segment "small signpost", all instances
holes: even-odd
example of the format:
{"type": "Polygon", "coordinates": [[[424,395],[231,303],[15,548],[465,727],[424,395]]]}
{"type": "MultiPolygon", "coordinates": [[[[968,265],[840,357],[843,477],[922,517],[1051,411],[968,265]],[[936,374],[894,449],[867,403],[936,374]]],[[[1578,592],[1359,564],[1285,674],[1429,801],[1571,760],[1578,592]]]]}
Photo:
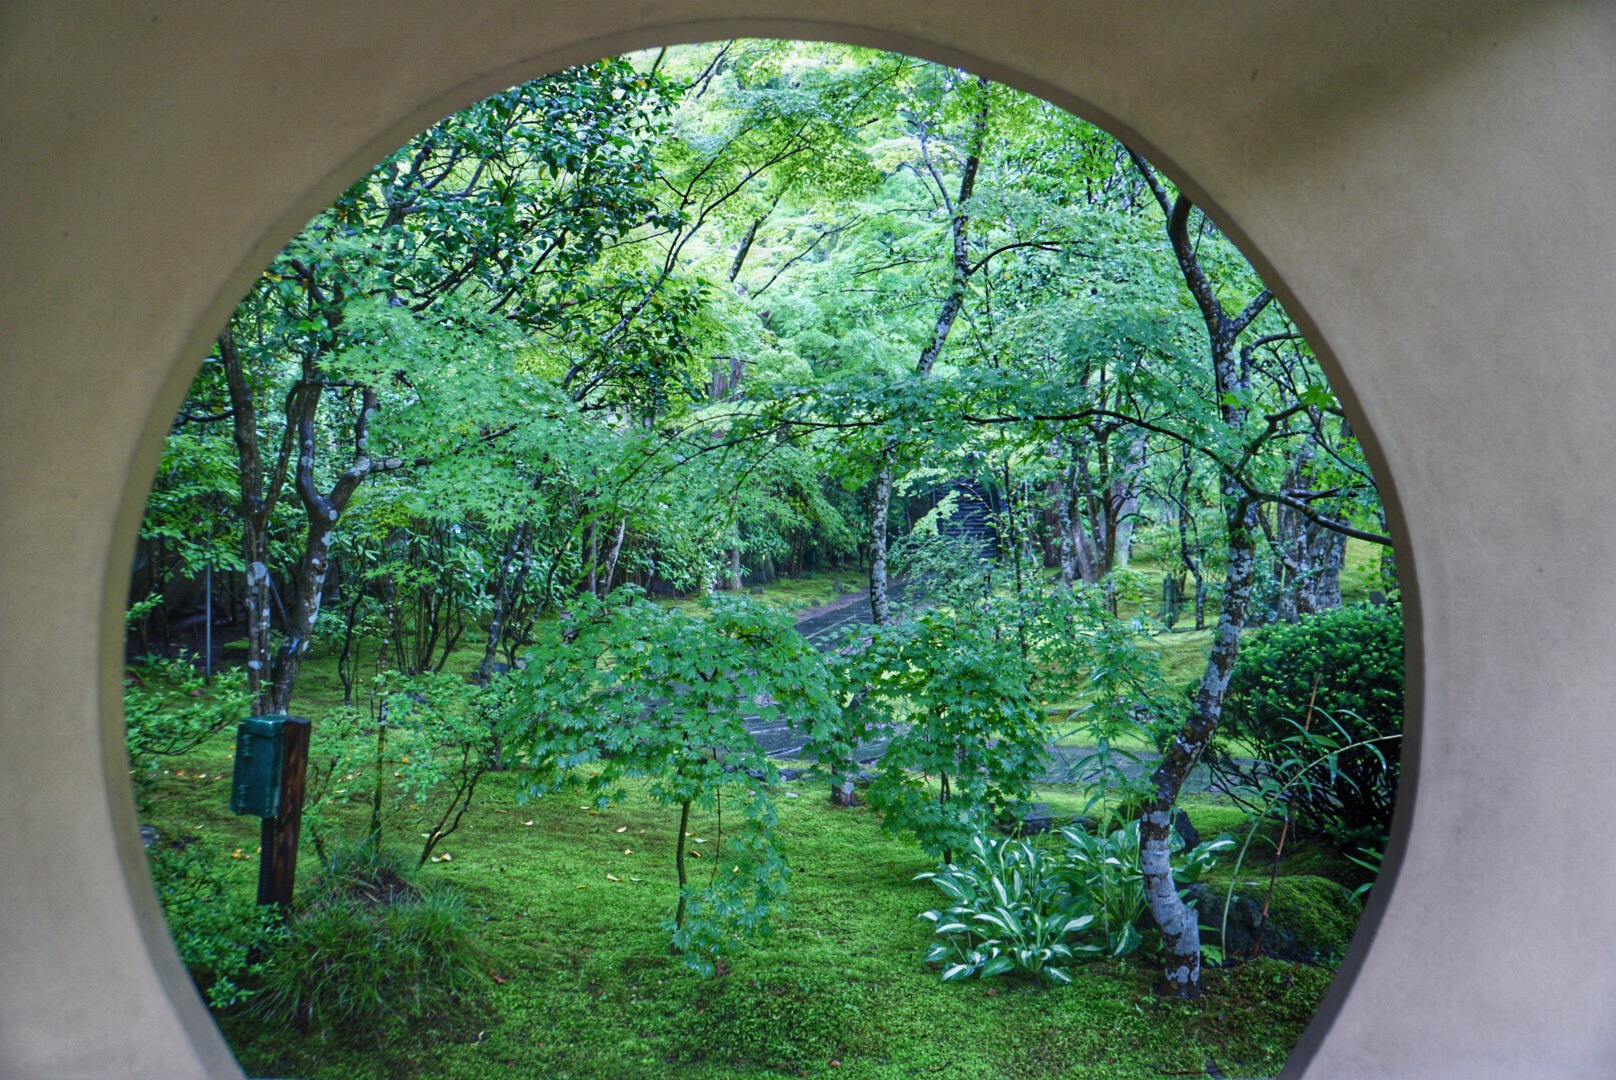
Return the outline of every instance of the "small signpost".
{"type": "Polygon", "coordinates": [[[258,903],[289,909],[292,898],[311,727],[306,719],[284,716],[246,718],[239,724],[230,805],[233,813],[261,817],[261,849],[258,903]]]}

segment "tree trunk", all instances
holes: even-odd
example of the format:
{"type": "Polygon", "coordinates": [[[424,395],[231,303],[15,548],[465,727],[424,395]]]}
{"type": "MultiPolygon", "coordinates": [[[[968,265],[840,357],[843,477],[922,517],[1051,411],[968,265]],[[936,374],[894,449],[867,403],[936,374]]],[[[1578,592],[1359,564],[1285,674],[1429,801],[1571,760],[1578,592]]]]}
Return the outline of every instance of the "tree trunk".
{"type": "Polygon", "coordinates": [[[686,890],[688,883],[686,860],[687,838],[691,801],[687,799],[681,805],[681,810],[675,856],[676,870],[679,892],[676,910],[675,929],[682,929],[686,918],[687,902],[686,890]]]}
{"type": "MultiPolygon", "coordinates": [[[[1220,718],[1224,694],[1239,651],[1240,635],[1245,626],[1255,573],[1259,525],[1254,506],[1236,474],[1225,470],[1219,485],[1229,553],[1220,618],[1194,707],[1150,779],[1153,793],[1141,818],[1140,856],[1148,907],[1165,937],[1164,991],[1174,997],[1195,997],[1200,989],[1200,943],[1196,912],[1179,897],[1171,865],[1170,837],[1172,814],[1183,784],[1208,745],[1220,718]]],[[[1204,318],[1221,429],[1232,434],[1243,431],[1248,415],[1251,357],[1236,348],[1240,336],[1272,300],[1272,293],[1264,287],[1233,318],[1227,314],[1212,282],[1201,267],[1187,228],[1193,204],[1181,193],[1171,199],[1153,169],[1131,150],[1127,152],[1164,213],[1167,237],[1187,287],[1204,318]]]]}
{"type": "Polygon", "coordinates": [[[299,571],[292,610],[287,613],[285,640],[275,654],[268,700],[273,713],[284,713],[289,709],[292,690],[303,659],[311,643],[321,607],[332,542],[337,523],[358,486],[377,468],[402,466],[402,461],[385,465],[368,457],[369,426],[378,408],[377,394],[371,387],[361,387],[360,409],[354,424],[354,459],[336,480],[330,492],[324,495],[315,487],[314,466],[316,448],[315,417],[323,389],[309,369],[302,384],[289,396],[287,406],[288,426],[297,431],[298,453],[294,482],[308,522],[303,559],[299,571]]]}
{"type": "Polygon", "coordinates": [[[1148,906],[1164,936],[1165,988],[1171,996],[1192,997],[1199,994],[1200,946],[1197,912],[1179,897],[1171,866],[1170,832],[1174,808],[1184,782],[1209,743],[1221,714],[1222,701],[1237,657],[1256,567],[1256,528],[1253,512],[1232,480],[1225,484],[1229,546],[1223,605],[1207,664],[1192,712],[1151,777],[1152,796],[1141,818],[1141,861],[1148,906]]]}
{"type": "Polygon", "coordinates": [[[892,486],[892,454],[889,448],[882,453],[882,467],[877,476],[871,514],[871,543],[870,596],[873,622],[879,627],[893,623],[887,575],[887,522],[892,486]]]}
{"type": "MultiPolygon", "coordinates": [[[[1341,606],[1340,574],[1344,560],[1346,537],[1337,531],[1326,528],[1292,507],[1279,505],[1275,507],[1275,554],[1279,564],[1278,616],[1285,621],[1294,622],[1301,616],[1341,606]]],[[[1285,481],[1287,491],[1314,487],[1313,461],[1317,450],[1317,437],[1310,435],[1298,448],[1285,481]]]]}
{"type": "MultiPolygon", "coordinates": [[[[1062,584],[1069,588],[1079,581],[1091,583],[1098,581],[1104,572],[1098,569],[1098,554],[1095,550],[1092,536],[1082,514],[1084,496],[1079,467],[1075,463],[1068,466],[1063,476],[1061,493],[1057,503],[1059,531],[1059,553],[1062,584]]],[[[1074,448],[1074,455],[1084,452],[1079,448],[1074,448]]]]}
{"type": "Polygon", "coordinates": [[[531,563],[530,531],[527,521],[518,524],[507,543],[493,585],[494,601],[482,660],[477,670],[486,678],[490,675],[513,607],[525,584],[525,579],[531,563]]]}
{"type": "MultiPolygon", "coordinates": [[[[939,192],[950,207],[951,276],[949,288],[940,307],[932,338],[918,358],[915,373],[920,378],[928,377],[944,347],[965,300],[969,279],[973,271],[968,245],[969,207],[986,140],[989,110],[989,82],[984,78],[977,78],[980,103],[974,117],[956,196],[951,201],[939,183],[939,192]]],[[[872,548],[870,584],[872,614],[877,625],[888,625],[892,620],[887,575],[887,520],[893,483],[894,442],[889,440],[882,452],[882,467],[877,477],[871,524],[872,548]]]]}
{"type": "Polygon", "coordinates": [[[601,595],[598,580],[599,552],[598,531],[596,523],[592,522],[587,526],[585,549],[588,566],[587,583],[587,588],[589,595],[597,597],[601,595]]]}
{"type": "Polygon", "coordinates": [[[1110,539],[1106,570],[1127,568],[1131,556],[1131,544],[1135,530],[1139,509],[1138,487],[1146,462],[1146,440],[1143,433],[1136,433],[1128,437],[1109,483],[1106,501],[1107,518],[1107,532],[1110,539]]]}
{"type": "Polygon", "coordinates": [[[620,519],[614,531],[612,542],[608,552],[601,587],[600,595],[604,595],[611,590],[625,538],[627,520],[626,516],[620,519]]]}
{"type": "Polygon", "coordinates": [[[289,460],[293,431],[286,429],[275,465],[266,474],[260,450],[260,435],[256,417],[256,403],[231,327],[227,325],[217,342],[232,406],[232,432],[237,452],[238,484],[240,493],[245,574],[244,603],[247,618],[248,680],[257,714],[272,714],[271,675],[272,582],[269,567],[269,524],[284,483],[289,460]]]}

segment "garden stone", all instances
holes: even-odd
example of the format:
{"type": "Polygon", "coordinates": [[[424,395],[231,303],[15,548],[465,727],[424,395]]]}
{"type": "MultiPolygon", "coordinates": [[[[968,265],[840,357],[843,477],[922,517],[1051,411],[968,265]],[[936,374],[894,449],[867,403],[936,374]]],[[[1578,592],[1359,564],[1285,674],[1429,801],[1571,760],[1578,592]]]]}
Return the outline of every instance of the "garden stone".
{"type": "Polygon", "coordinates": [[[1181,809],[1175,809],[1172,826],[1183,840],[1186,848],[1193,848],[1201,842],[1200,834],[1194,826],[1186,812],[1181,809]]]}
{"type": "Polygon", "coordinates": [[[856,786],[866,786],[876,778],[876,774],[863,770],[859,771],[843,779],[842,783],[831,785],[830,800],[833,805],[844,807],[860,806],[861,802],[855,790],[856,786]]]}
{"type": "Polygon", "coordinates": [[[1227,960],[1244,959],[1251,953],[1258,928],[1262,924],[1261,956],[1311,964],[1337,964],[1345,953],[1360,912],[1359,904],[1345,887],[1325,878],[1307,874],[1277,878],[1266,924],[1262,923],[1262,909],[1268,886],[1267,880],[1240,881],[1229,903],[1226,940],[1220,931],[1227,887],[1197,882],[1187,891],[1186,900],[1198,910],[1203,943],[1222,947],[1227,960]]]}
{"type": "Polygon", "coordinates": [[[1000,832],[1008,836],[1021,837],[1041,834],[1051,831],[1055,826],[1055,818],[1049,803],[1020,804],[1011,814],[996,821],[995,826],[1000,832]]]}

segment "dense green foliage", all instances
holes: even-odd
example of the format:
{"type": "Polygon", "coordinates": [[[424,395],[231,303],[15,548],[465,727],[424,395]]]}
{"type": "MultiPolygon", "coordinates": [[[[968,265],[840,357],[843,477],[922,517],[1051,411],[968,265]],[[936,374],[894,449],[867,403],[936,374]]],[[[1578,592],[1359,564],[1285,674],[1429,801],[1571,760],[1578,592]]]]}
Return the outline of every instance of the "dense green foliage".
{"type": "Polygon", "coordinates": [[[1245,739],[1258,761],[1254,771],[1284,786],[1284,797],[1307,824],[1350,839],[1383,839],[1389,827],[1398,782],[1404,682],[1403,625],[1401,606],[1359,604],[1305,617],[1297,623],[1264,627],[1250,634],[1231,680],[1226,705],[1230,735],[1245,739]]]}
{"type": "Polygon", "coordinates": [[[199,989],[213,1008],[229,1009],[249,1000],[257,990],[268,967],[256,951],[279,940],[283,932],[277,912],[257,906],[253,890],[255,862],[244,862],[239,848],[231,856],[192,839],[176,840],[160,836],[148,850],[148,864],[178,952],[199,989]]]}
{"type": "MultiPolygon", "coordinates": [[[[1084,786],[1061,795],[1101,814],[1120,804],[1171,806],[1184,778],[1150,773],[1155,747],[1191,760],[1217,723],[1223,680],[1245,622],[1303,620],[1339,605],[1348,533],[1374,543],[1384,524],[1374,482],[1309,345],[1230,242],[1158,172],[1087,121],[951,67],[839,45],[743,41],[662,50],[571,68],[501,93],[428,128],[374,167],[310,222],[258,278],[204,363],[174,423],[132,576],[131,762],[146,789],[173,794],[162,756],[201,751],[233,714],[295,711],[313,720],[305,836],[320,859],[405,845],[423,879],[462,879],[466,899],[415,885],[401,868],[327,869],[262,968],[247,966],[233,937],[174,892],[189,957],[218,1004],[244,1001],[336,1044],[412,1016],[420,1030],[457,1030],[473,1013],[470,928],[492,943],[489,964],[544,985],[535,1000],[484,986],[497,1019],[487,1052],[533,1071],[536,1041],[552,1075],[656,1075],[665,1065],[719,1073],[860,1058],[868,1075],[913,1075],[915,1032],[860,1003],[868,996],[952,1030],[947,1002],[916,965],[914,872],[895,837],[949,863],[934,879],[998,901],[948,932],[956,976],[1007,968],[1068,980],[1117,1035],[1140,1042],[1132,954],[1149,870],[1173,884],[1161,817],[1096,836],[1069,832],[1060,851],[989,838],[1048,789],[1053,773],[1084,786]],[[811,645],[789,616],[738,594],[787,585],[813,570],[868,582],[873,626],[811,645]],[[785,790],[756,732],[791,729],[845,806],[785,790]],[[620,853],[573,884],[585,896],[557,902],[554,884],[574,871],[559,846],[587,831],[620,853]],[[816,865],[874,853],[841,895],[815,890],[816,865]],[[212,687],[198,687],[188,654],[229,640],[212,687]],[[1164,689],[1200,668],[1193,707],[1164,689]],[[830,833],[829,848],[791,831],[792,816],[830,833]],[[620,1029],[598,1016],[609,996],[632,1015],[620,1029]],[[566,926],[515,923],[543,903],[566,926]],[[1118,984],[1085,988],[1078,971],[1104,971],[1118,984]]],[[[1286,714],[1243,728],[1241,750],[1259,747],[1248,837],[1319,792],[1344,836],[1363,742],[1339,694],[1328,721],[1285,732],[1286,714]]],[[[1044,1075],[1091,1017],[1064,1015],[1036,1045],[1015,1038],[972,1059],[971,1075],[1044,1075]]],[[[1181,854],[1169,900],[1223,848],[1181,854]]],[[[212,871],[185,871],[191,894],[225,895],[212,871]]],[[[1390,773],[1355,789],[1383,803],[1390,773]]]]}
{"type": "Polygon", "coordinates": [[[149,657],[129,666],[125,671],[124,704],[127,752],[139,796],[143,800],[163,760],[186,754],[247,713],[249,704],[244,673],[237,671],[222,672],[211,684],[190,662],[149,657]]]}
{"type": "Polygon", "coordinates": [[[841,690],[851,703],[843,722],[853,729],[837,745],[848,745],[878,731],[891,737],[867,796],[887,828],[912,833],[926,850],[947,860],[1012,808],[1026,800],[1040,772],[1049,728],[1031,692],[1032,672],[1013,638],[989,621],[991,612],[928,613],[912,623],[870,630],[868,639],[839,651],[841,690]]]}

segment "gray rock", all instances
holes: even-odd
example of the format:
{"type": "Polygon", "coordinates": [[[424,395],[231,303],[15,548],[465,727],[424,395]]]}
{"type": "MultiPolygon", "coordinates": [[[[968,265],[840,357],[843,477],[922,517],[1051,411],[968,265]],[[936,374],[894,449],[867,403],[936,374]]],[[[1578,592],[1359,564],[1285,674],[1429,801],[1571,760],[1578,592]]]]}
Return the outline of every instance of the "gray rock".
{"type": "Polygon", "coordinates": [[[849,777],[844,778],[840,784],[833,784],[830,793],[830,801],[834,806],[851,807],[861,805],[862,801],[856,792],[857,786],[866,786],[876,778],[876,774],[861,769],[849,777]]]}
{"type": "Polygon", "coordinates": [[[1174,813],[1173,828],[1183,840],[1186,848],[1193,848],[1201,842],[1201,838],[1186,812],[1181,809],[1176,809],[1174,813]]]}
{"type": "Polygon", "coordinates": [[[1343,956],[1358,918],[1360,907],[1345,887],[1322,877],[1297,875],[1278,878],[1265,922],[1262,907],[1267,894],[1267,880],[1241,881],[1230,899],[1226,886],[1198,883],[1190,887],[1185,898],[1198,910],[1203,943],[1221,947],[1227,961],[1250,957],[1261,926],[1261,956],[1311,964],[1337,964],[1343,956]],[[1225,900],[1228,899],[1227,936],[1222,933],[1225,900]]]}
{"type": "Polygon", "coordinates": [[[1048,832],[1056,828],[1056,820],[1051,807],[1046,803],[1033,803],[1017,806],[1009,817],[1002,818],[995,822],[995,827],[1002,833],[1009,836],[1022,837],[1048,832]]]}

